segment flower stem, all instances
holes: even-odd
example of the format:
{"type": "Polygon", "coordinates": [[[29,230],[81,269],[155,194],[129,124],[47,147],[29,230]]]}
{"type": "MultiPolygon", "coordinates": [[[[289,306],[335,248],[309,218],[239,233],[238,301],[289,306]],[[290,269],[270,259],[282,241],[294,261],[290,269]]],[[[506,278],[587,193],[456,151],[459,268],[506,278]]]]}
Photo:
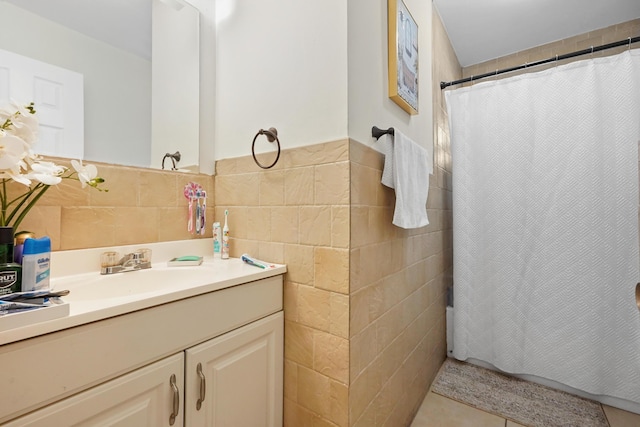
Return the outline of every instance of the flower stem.
{"type": "Polygon", "coordinates": [[[30,199],[29,203],[22,209],[17,217],[13,222],[12,226],[17,230],[19,225],[31,209],[50,187],[51,186],[39,183],[32,189],[18,198],[22,199],[18,205],[13,210],[10,215],[7,219],[7,222],[11,222],[13,218],[18,212],[23,205],[30,199]],[[30,197],[36,194],[33,198],[30,197]]]}
{"type": "Polygon", "coordinates": [[[5,226],[7,225],[6,216],[7,205],[6,200],[6,193],[7,195],[6,188],[6,179],[2,179],[2,191],[0,195],[1,208],[0,225],[5,226]]]}

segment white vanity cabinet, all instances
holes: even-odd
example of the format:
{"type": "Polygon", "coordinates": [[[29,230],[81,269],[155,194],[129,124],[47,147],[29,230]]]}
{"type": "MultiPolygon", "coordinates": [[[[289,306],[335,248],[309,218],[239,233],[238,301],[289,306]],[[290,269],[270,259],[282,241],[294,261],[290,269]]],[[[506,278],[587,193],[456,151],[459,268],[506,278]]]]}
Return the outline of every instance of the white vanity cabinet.
{"type": "Polygon", "coordinates": [[[3,425],[7,427],[57,427],[70,426],[83,427],[104,426],[133,427],[183,427],[182,405],[180,401],[184,380],[183,376],[184,354],[180,353],[78,394],[3,425]],[[173,415],[174,423],[169,422],[173,415]]]}
{"type": "Polygon", "coordinates": [[[130,427],[240,427],[274,427],[282,425],[283,366],[283,313],[279,312],[196,346],[34,412],[8,423],[5,427],[45,427],[74,425],[78,427],[107,426],[130,427]]]}
{"type": "Polygon", "coordinates": [[[113,426],[122,427],[206,426],[227,427],[257,426],[274,427],[282,425],[283,379],[283,339],[282,274],[147,308],[0,346],[0,358],[5,386],[0,387],[0,426],[15,427],[113,426]],[[176,416],[172,425],[170,418],[172,412],[176,416]]]}
{"type": "Polygon", "coordinates": [[[283,366],[283,314],[281,312],[192,348],[186,350],[185,426],[212,427],[275,427],[282,426],[283,366]]]}

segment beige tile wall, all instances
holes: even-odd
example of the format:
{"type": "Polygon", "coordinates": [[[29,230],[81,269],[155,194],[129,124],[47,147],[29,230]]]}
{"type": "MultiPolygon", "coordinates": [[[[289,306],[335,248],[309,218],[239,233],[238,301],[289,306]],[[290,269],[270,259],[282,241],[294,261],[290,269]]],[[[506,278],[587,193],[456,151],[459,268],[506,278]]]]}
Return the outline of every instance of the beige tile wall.
{"type": "MultiPolygon", "coordinates": [[[[53,250],[64,250],[143,243],[148,243],[196,238],[187,231],[188,208],[183,193],[184,185],[191,181],[199,183],[208,193],[207,221],[213,218],[214,188],[214,177],[207,175],[183,173],[93,163],[98,167],[99,175],[107,181],[102,186],[109,192],[101,192],[89,187],[82,189],[78,181],[66,180],[56,186],[50,187],[18,228],[35,232],[37,236],[51,236],[53,250]]],[[[11,183],[10,193],[22,192],[25,188],[21,184],[11,183]]],[[[65,159],[50,159],[61,165],[70,166],[65,159]]],[[[205,237],[212,237],[211,227],[207,226],[205,237]]]]}
{"type": "Polygon", "coordinates": [[[438,82],[461,78],[461,69],[435,8],[433,16],[434,172],[431,178],[427,205],[430,225],[419,230],[403,230],[391,225],[395,199],[391,190],[379,184],[383,159],[380,154],[357,143],[351,144],[351,188],[352,194],[350,294],[351,298],[350,425],[360,427],[387,426],[405,426],[410,424],[446,354],[445,321],[446,289],[452,282],[451,160],[446,109],[438,82]]]}
{"type": "Polygon", "coordinates": [[[352,201],[351,205],[350,328],[350,394],[349,399],[350,425],[363,427],[408,425],[421,403],[433,378],[445,357],[445,292],[451,278],[451,190],[443,187],[447,173],[437,163],[438,172],[431,178],[427,208],[431,225],[415,230],[403,230],[391,224],[395,201],[394,192],[380,184],[383,156],[370,148],[356,142],[351,143],[351,181],[352,201]]]}
{"type": "Polygon", "coordinates": [[[394,200],[393,192],[380,184],[382,155],[358,142],[344,140],[284,151],[275,170],[264,171],[258,168],[250,157],[222,160],[217,163],[216,190],[216,218],[222,218],[225,209],[229,210],[232,257],[247,252],[269,261],[288,264],[288,272],[285,277],[285,426],[307,425],[350,426],[404,425],[417,409],[445,354],[444,321],[445,289],[450,280],[451,244],[449,190],[439,188],[438,179],[447,182],[445,171],[440,171],[433,180],[428,207],[432,225],[416,231],[404,231],[391,225],[394,200]]]}
{"type": "MultiPolygon", "coordinates": [[[[228,209],[231,240],[231,255],[236,257],[246,252],[268,261],[287,264],[284,288],[285,324],[285,425],[293,427],[304,426],[348,426],[349,351],[349,208],[350,198],[349,175],[349,142],[343,140],[283,151],[275,168],[268,170],[261,170],[250,156],[219,161],[216,166],[216,218],[222,219],[224,210],[228,209]]],[[[270,163],[272,159],[264,159],[263,163],[270,163]]]]}

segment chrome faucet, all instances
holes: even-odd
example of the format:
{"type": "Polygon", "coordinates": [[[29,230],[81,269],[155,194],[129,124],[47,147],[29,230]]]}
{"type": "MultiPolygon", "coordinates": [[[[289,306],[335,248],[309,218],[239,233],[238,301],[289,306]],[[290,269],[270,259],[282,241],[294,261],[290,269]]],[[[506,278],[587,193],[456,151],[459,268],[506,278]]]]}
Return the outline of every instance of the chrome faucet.
{"type": "Polygon", "coordinates": [[[134,252],[126,254],[116,262],[117,256],[117,252],[107,252],[103,253],[102,257],[101,274],[105,275],[117,273],[134,271],[151,268],[151,249],[140,249],[134,252]]]}

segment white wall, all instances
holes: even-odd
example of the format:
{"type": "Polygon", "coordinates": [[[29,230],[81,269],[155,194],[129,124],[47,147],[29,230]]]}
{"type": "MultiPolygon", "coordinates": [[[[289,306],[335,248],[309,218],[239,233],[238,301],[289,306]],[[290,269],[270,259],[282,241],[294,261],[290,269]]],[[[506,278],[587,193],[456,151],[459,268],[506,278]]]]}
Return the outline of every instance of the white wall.
{"type": "Polygon", "coordinates": [[[348,0],[349,63],[349,137],[377,149],[376,142],[371,136],[371,129],[373,125],[383,128],[394,127],[433,153],[432,108],[431,37],[432,2],[423,0],[404,0],[405,4],[418,25],[419,75],[419,114],[411,116],[403,110],[388,97],[387,46],[387,0],[348,0]]]}
{"type": "MultiPolygon", "coordinates": [[[[347,137],[347,75],[347,2],[339,0],[217,0],[230,8],[230,14],[223,19],[219,8],[217,30],[216,87],[216,119],[215,158],[220,159],[250,155],[252,140],[259,129],[277,128],[283,149],[325,142],[347,137]]],[[[259,152],[269,145],[264,137],[259,137],[259,152]]]]}
{"type": "MultiPolygon", "coordinates": [[[[433,143],[432,120],[431,47],[431,2],[422,0],[404,0],[419,28],[419,115],[410,116],[388,97],[387,46],[387,0],[308,1],[282,0],[216,0],[232,11],[229,16],[217,24],[216,118],[215,159],[249,155],[253,138],[260,128],[277,127],[283,148],[303,146],[349,137],[378,149],[371,136],[371,126],[395,127],[432,152],[433,143]]],[[[261,136],[259,145],[263,152],[268,143],[261,136]]]]}
{"type": "Polygon", "coordinates": [[[149,166],[150,132],[151,66],[150,62],[118,50],[108,45],[82,35],[4,2],[0,2],[0,14],[3,22],[0,26],[0,47],[45,62],[84,74],[85,88],[85,138],[88,143],[85,147],[85,159],[119,164],[117,153],[125,152],[132,165],[149,166]],[[111,67],[105,66],[105,59],[107,64],[123,64],[111,67]]]}

